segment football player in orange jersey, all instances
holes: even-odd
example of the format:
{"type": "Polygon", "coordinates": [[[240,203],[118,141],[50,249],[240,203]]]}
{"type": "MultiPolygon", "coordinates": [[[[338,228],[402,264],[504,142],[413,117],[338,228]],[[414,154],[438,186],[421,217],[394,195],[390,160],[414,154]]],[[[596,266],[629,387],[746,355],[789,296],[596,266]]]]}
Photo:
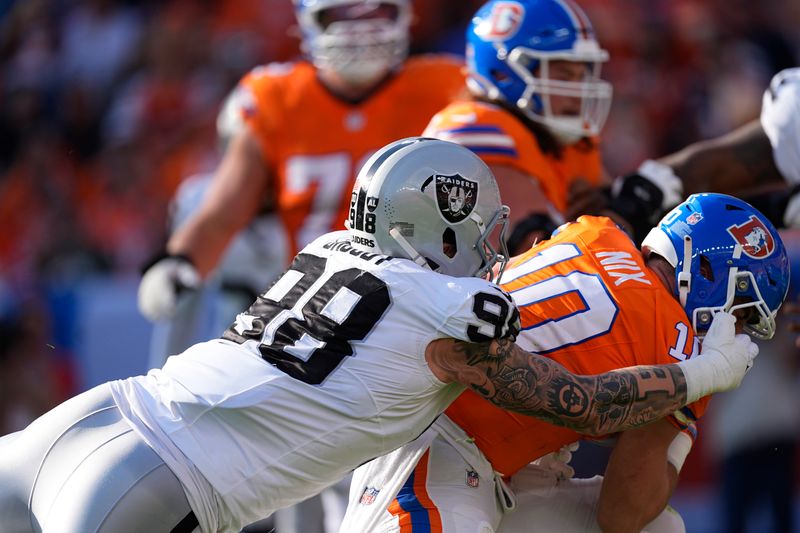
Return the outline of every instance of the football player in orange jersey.
{"type": "MultiPolygon", "coordinates": [[[[693,358],[698,352],[697,336],[704,336],[714,313],[726,309],[738,317],[737,327],[759,338],[770,338],[775,332],[774,317],[788,290],[789,261],[777,231],[763,215],[739,199],[719,194],[693,195],[668,214],[648,235],[640,252],[630,238],[608,218],[585,216],[561,227],[553,237],[512,260],[500,281],[520,309],[522,329],[516,343],[534,353],[547,355],[571,370],[593,374],[633,364],[666,364],[693,358]]],[[[573,481],[566,461],[545,456],[557,452],[569,457],[567,446],[581,438],[576,432],[539,420],[502,411],[468,390],[416,441],[355,471],[349,506],[341,531],[453,532],[590,531],[639,531],[654,518],[647,531],[675,531],[683,526],[679,515],[664,511],[685,458],[691,447],[694,421],[705,412],[708,396],[669,417],[619,435],[604,477],[573,481]]]]}
{"type": "Polygon", "coordinates": [[[511,209],[511,229],[533,214],[547,227],[546,216],[562,223],[566,214],[568,191],[577,183],[599,187],[610,183],[601,161],[598,136],[608,114],[612,93],[611,85],[599,78],[601,65],[608,60],[608,53],[597,43],[591,23],[585,13],[570,0],[526,0],[510,1],[490,0],[478,10],[467,31],[467,84],[472,98],[453,103],[435,115],[424,134],[461,143],[480,155],[496,175],[503,198],[511,209]]]}
{"type": "Polygon", "coordinates": [[[303,34],[302,46],[309,60],[283,64],[270,64],[255,68],[240,81],[235,98],[248,125],[233,137],[200,208],[168,239],[165,256],[147,269],[140,286],[139,308],[151,320],[163,320],[174,314],[180,290],[196,287],[212,272],[233,236],[248,225],[260,212],[275,211],[282,223],[286,238],[275,245],[287,244],[287,260],[318,235],[344,227],[350,195],[358,168],[375,150],[395,139],[420,134],[434,113],[451,101],[464,86],[461,62],[448,56],[434,55],[407,58],[411,17],[410,0],[294,0],[298,22],[303,34]]]}

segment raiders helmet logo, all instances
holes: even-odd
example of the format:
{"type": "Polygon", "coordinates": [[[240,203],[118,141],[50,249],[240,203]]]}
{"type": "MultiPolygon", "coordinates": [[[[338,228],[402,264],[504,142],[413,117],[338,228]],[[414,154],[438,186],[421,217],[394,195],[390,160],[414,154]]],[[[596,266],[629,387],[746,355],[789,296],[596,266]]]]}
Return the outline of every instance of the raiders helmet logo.
{"type": "Polygon", "coordinates": [[[758,219],[755,215],[751,215],[748,221],[740,225],[732,225],[726,229],[742,247],[744,253],[748,256],[755,259],[762,259],[767,257],[775,250],[775,243],[772,235],[762,221],[758,219]]]}
{"type": "Polygon", "coordinates": [[[458,223],[466,219],[474,209],[478,194],[478,183],[457,174],[453,175],[435,175],[435,183],[437,203],[440,213],[447,222],[458,223]]]}

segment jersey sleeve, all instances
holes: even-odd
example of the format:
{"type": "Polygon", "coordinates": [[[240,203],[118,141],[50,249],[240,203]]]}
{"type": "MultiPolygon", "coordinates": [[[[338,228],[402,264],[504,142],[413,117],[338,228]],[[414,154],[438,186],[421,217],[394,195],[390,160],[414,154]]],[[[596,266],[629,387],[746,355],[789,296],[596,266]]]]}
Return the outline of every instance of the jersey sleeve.
{"type": "Polygon", "coordinates": [[[760,118],[761,124],[772,146],[774,159],[777,167],[786,181],[790,184],[800,184],[800,68],[793,68],[781,71],[772,78],[769,88],[764,93],[760,118]]]}
{"type": "Polygon", "coordinates": [[[242,120],[256,136],[267,160],[272,160],[276,156],[271,152],[275,149],[270,141],[280,129],[283,118],[280,114],[283,107],[280,94],[288,90],[285,86],[287,78],[293,75],[297,69],[292,63],[270,63],[253,69],[241,79],[236,89],[236,100],[242,120]]]}
{"type": "Polygon", "coordinates": [[[519,313],[509,294],[497,286],[486,281],[475,278],[459,278],[457,283],[448,284],[448,290],[451,294],[451,304],[448,308],[446,317],[439,331],[445,336],[471,342],[485,342],[510,336],[515,337],[519,330],[519,313]]]}
{"type": "Polygon", "coordinates": [[[535,163],[542,164],[540,151],[534,140],[532,133],[514,116],[500,108],[487,103],[468,101],[463,101],[452,104],[434,116],[425,131],[424,135],[458,143],[470,149],[478,155],[488,164],[508,165],[529,174],[535,163]]]}

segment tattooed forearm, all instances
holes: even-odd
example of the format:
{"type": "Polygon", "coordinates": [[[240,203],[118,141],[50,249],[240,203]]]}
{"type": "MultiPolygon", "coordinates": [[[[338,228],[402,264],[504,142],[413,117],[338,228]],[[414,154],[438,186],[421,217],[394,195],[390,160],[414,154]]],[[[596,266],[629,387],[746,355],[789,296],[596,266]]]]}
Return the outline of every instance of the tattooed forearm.
{"type": "Polygon", "coordinates": [[[667,415],[684,405],[687,399],[685,378],[682,371],[675,365],[629,367],[604,374],[588,376],[575,375],[553,360],[524,351],[508,339],[488,343],[455,342],[453,348],[462,358],[462,366],[456,369],[457,379],[500,407],[541,418],[558,425],[566,426],[584,433],[607,434],[643,424],[667,415]]]}

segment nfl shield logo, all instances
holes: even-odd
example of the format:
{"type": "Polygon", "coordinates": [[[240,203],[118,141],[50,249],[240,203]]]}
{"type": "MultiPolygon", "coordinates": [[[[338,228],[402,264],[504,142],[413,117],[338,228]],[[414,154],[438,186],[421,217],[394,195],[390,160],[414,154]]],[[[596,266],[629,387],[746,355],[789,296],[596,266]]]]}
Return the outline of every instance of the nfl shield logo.
{"type": "Polygon", "coordinates": [[[380,491],[380,490],[374,487],[366,487],[359,501],[359,504],[364,505],[368,505],[373,504],[375,500],[380,491]]]}
{"type": "Polygon", "coordinates": [[[698,223],[703,218],[702,214],[698,212],[694,212],[686,218],[686,223],[690,225],[694,225],[698,223]]]}
{"type": "Polygon", "coordinates": [[[469,469],[466,473],[466,484],[471,487],[476,488],[479,486],[479,474],[475,471],[469,469]]]}
{"type": "Polygon", "coordinates": [[[454,175],[436,175],[435,177],[437,204],[440,213],[445,220],[451,223],[458,223],[463,221],[470,215],[474,208],[476,203],[478,192],[478,183],[456,174],[454,175]]]}
{"type": "Polygon", "coordinates": [[[728,233],[742,246],[743,252],[750,257],[756,259],[762,259],[767,257],[775,250],[775,243],[771,234],[765,225],[754,214],[747,221],[740,225],[733,225],[727,228],[728,233]]]}

